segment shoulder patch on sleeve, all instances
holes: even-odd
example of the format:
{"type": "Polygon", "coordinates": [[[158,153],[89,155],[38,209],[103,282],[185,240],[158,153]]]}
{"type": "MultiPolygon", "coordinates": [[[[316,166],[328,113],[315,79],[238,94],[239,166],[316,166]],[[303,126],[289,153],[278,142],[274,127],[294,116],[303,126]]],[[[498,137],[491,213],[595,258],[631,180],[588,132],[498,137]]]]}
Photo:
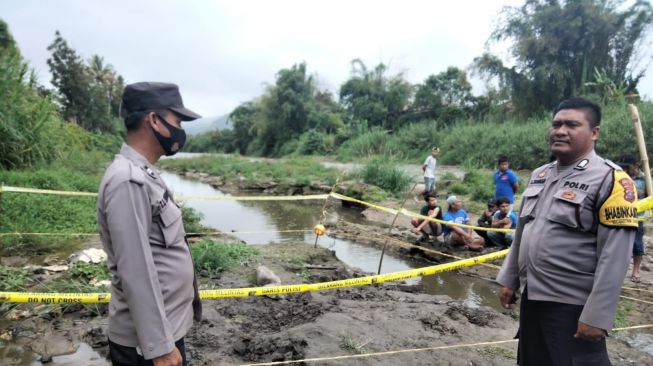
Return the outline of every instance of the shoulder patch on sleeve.
{"type": "Polygon", "coordinates": [[[634,183],[630,177],[622,170],[613,170],[613,186],[610,194],[599,210],[599,220],[601,224],[613,227],[638,227],[636,202],[637,196],[634,183]]]}

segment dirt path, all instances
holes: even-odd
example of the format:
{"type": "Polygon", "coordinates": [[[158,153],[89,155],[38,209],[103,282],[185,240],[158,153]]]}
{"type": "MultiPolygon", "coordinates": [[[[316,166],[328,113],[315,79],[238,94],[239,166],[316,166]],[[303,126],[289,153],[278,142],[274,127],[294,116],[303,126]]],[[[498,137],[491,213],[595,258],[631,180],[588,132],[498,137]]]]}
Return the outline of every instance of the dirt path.
{"type": "MultiPolygon", "coordinates": [[[[335,169],[347,173],[351,173],[359,170],[363,168],[365,164],[353,163],[345,163],[329,161],[323,161],[321,164],[325,167],[335,169]]],[[[423,172],[419,163],[415,164],[403,164],[399,166],[406,174],[413,178],[414,182],[423,182],[423,172]]],[[[459,179],[464,178],[464,170],[458,166],[442,166],[438,165],[436,171],[436,180],[448,173],[453,175],[459,179]]]]}

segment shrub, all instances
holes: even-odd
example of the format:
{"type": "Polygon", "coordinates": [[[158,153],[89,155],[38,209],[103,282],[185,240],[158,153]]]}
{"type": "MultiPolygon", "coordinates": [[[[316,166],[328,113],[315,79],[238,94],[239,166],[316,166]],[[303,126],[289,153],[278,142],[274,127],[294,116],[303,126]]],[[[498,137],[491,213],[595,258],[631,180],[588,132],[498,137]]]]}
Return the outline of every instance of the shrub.
{"type": "Polygon", "coordinates": [[[345,142],[338,151],[338,159],[344,161],[360,160],[370,156],[382,155],[390,157],[392,154],[387,148],[387,144],[391,137],[387,133],[385,130],[378,128],[374,128],[369,131],[345,142]]]}
{"type": "Polygon", "coordinates": [[[79,261],[75,262],[69,270],[67,274],[70,278],[76,279],[80,279],[87,282],[94,279],[99,280],[107,280],[111,278],[111,275],[107,267],[106,261],[96,264],[79,261]]]}
{"type": "Polygon", "coordinates": [[[205,270],[209,272],[209,274],[214,275],[220,272],[224,271],[233,266],[244,265],[248,263],[260,255],[260,251],[253,247],[241,244],[230,244],[218,243],[211,240],[203,240],[192,245],[191,248],[195,266],[198,271],[205,270]]]}
{"type": "Polygon", "coordinates": [[[405,191],[411,183],[412,179],[410,176],[396,166],[396,165],[385,160],[377,159],[373,159],[362,168],[360,175],[365,183],[375,185],[394,194],[398,194],[405,191]]]}
{"type": "Polygon", "coordinates": [[[303,155],[325,155],[330,153],[333,151],[334,137],[325,133],[314,130],[309,130],[300,136],[296,152],[303,155]]]}

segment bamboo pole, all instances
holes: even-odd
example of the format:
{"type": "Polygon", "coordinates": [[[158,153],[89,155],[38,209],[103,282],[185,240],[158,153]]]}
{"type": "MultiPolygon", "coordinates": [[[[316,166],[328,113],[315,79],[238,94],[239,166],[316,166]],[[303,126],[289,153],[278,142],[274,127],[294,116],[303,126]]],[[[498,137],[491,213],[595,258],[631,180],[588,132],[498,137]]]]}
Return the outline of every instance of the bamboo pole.
{"type": "Polygon", "coordinates": [[[629,115],[633,123],[636,135],[640,156],[641,163],[643,170],[645,178],[646,186],[646,190],[649,195],[653,193],[653,186],[652,182],[648,156],[639,113],[637,107],[633,104],[628,104],[629,115]]]}
{"type": "Polygon", "coordinates": [[[388,237],[389,237],[398,217],[401,213],[403,209],[408,198],[412,196],[416,187],[418,183],[415,183],[410,191],[409,191],[401,205],[401,207],[397,211],[393,220],[388,230],[388,236],[385,241],[383,246],[381,255],[380,256],[377,274],[380,274],[383,260],[385,252],[387,247],[388,241],[388,237]]]}

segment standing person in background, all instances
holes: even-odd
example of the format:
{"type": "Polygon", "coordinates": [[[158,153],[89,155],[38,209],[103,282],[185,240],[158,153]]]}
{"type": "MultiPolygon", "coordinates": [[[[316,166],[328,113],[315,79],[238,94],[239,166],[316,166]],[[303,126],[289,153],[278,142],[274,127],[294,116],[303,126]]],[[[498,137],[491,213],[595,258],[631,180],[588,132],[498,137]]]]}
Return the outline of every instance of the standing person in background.
{"type": "Polygon", "coordinates": [[[516,292],[523,287],[521,297],[517,356],[519,365],[540,365],[563,366],[581,365],[604,366],[611,365],[607,351],[605,337],[613,325],[620,293],[628,267],[637,225],[636,193],[633,181],[619,166],[598,156],[593,149],[600,134],[601,111],[598,105],[582,98],[573,98],[561,102],[555,111],[549,131],[549,149],[557,160],[534,170],[524,193],[513,243],[497,277],[497,281],[501,286],[499,299],[505,308],[511,308],[517,299],[516,292]]]}
{"type": "Polygon", "coordinates": [[[497,200],[501,197],[507,197],[510,203],[510,210],[512,211],[514,207],[514,196],[519,187],[519,181],[517,176],[509,167],[508,157],[502,156],[498,160],[498,168],[493,177],[495,185],[495,192],[494,199],[497,200]]]}
{"type": "Polygon", "coordinates": [[[111,273],[111,300],[109,306],[109,356],[114,366],[177,366],[186,365],[184,338],[194,321],[201,320],[201,306],[190,249],[186,240],[181,210],[170,191],[153,165],[164,155],[173,155],[183,147],[186,137],[180,122],[196,120],[199,115],[185,108],[177,86],[169,83],[142,82],[127,85],[123,93],[123,106],[125,110],[126,141],[105,173],[100,185],[97,203],[97,220],[102,244],[108,256],[107,265],[111,273]]]}
{"type": "MultiPolygon", "coordinates": [[[[634,182],[636,187],[638,200],[648,197],[648,193],[646,189],[646,182],[643,172],[640,170],[638,161],[632,155],[626,154],[621,157],[619,164],[629,175],[634,182]]],[[[644,239],[643,241],[644,232],[643,221],[639,221],[633,248],[633,267],[630,280],[635,283],[639,283],[641,279],[640,269],[644,252],[644,239]]],[[[641,218],[645,213],[640,213],[641,218]]]]}
{"type": "Polygon", "coordinates": [[[439,148],[433,147],[431,151],[431,155],[427,157],[422,167],[425,187],[424,194],[435,191],[435,177],[436,163],[436,158],[439,154],[439,148]]]}

